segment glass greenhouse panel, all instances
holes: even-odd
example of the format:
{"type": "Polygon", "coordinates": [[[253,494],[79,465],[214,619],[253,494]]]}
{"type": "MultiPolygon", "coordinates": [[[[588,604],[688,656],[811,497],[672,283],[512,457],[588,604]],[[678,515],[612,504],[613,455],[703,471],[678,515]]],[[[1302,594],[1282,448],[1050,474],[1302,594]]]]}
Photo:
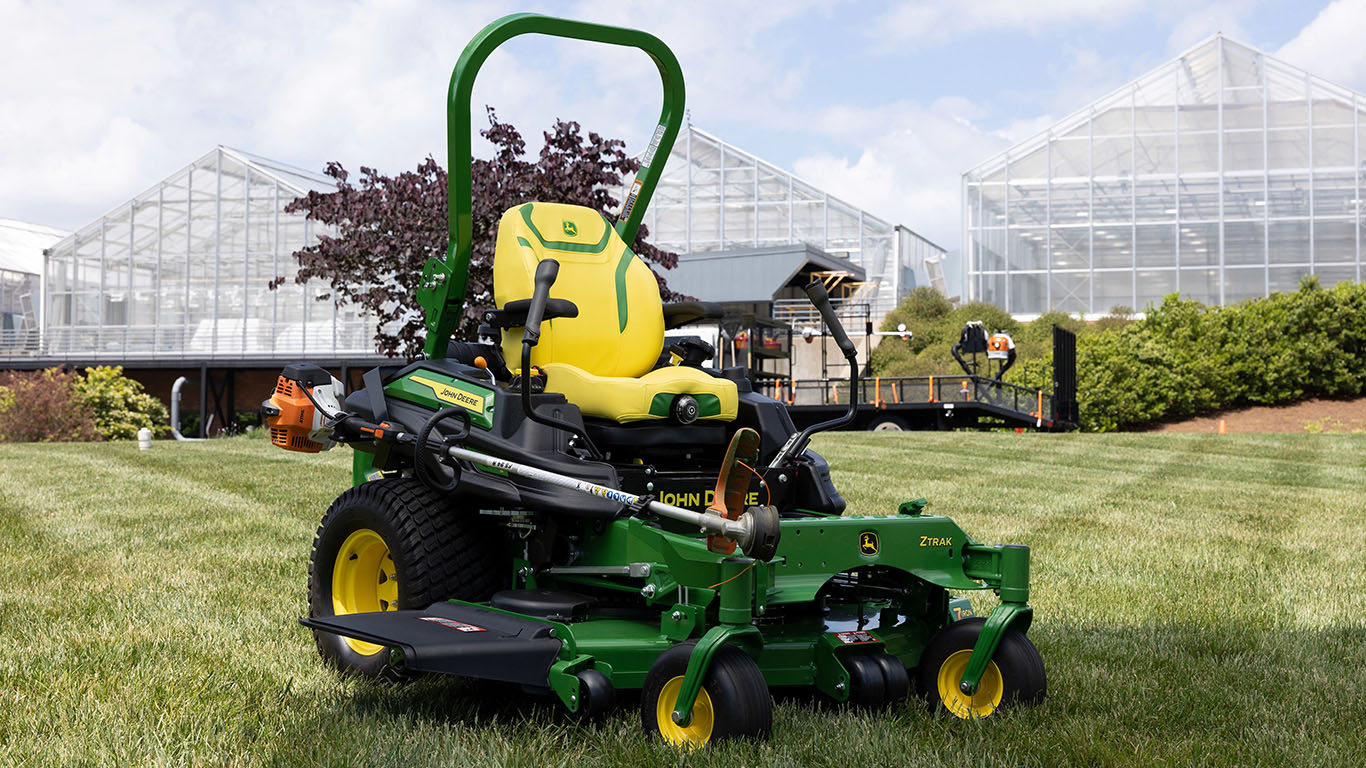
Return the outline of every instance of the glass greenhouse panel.
{"type": "Polygon", "coordinates": [[[996,293],[1010,297],[1010,312],[1028,317],[1053,309],[1099,316],[1125,291],[1123,275],[1129,275],[1132,300],[1142,306],[1178,288],[1183,295],[1218,305],[1295,285],[1299,277],[1314,270],[1325,284],[1360,277],[1362,147],[1366,142],[1362,97],[1219,35],[965,174],[964,250],[984,257],[968,266],[965,284],[974,291],[985,283],[975,277],[981,269],[999,272],[1009,281],[1036,266],[1033,233],[1047,228],[1051,288],[1041,300],[1037,291],[1007,285],[996,293]],[[1015,183],[1014,172],[1043,165],[1048,179],[1029,178],[1029,183],[1047,184],[1048,195],[1042,221],[1015,183]],[[1006,173],[1012,174],[1007,200],[1006,173]]]}
{"type": "MultiPolygon", "coordinates": [[[[923,273],[927,257],[916,254],[923,250],[939,259],[945,251],[911,231],[898,227],[831,196],[772,165],[690,125],[679,134],[647,216],[652,243],[666,250],[682,253],[806,243],[831,254],[845,258],[865,272],[867,282],[854,286],[858,300],[870,304],[876,324],[916,282],[915,274],[923,273]]],[[[1004,182],[996,186],[1002,195],[1000,210],[1004,215],[1004,182]]]]}
{"type": "Polygon", "coordinates": [[[274,292],[267,286],[277,276],[291,277],[297,268],[292,253],[317,241],[315,232],[301,214],[285,214],[284,205],[311,190],[330,191],[331,181],[221,146],[49,249],[46,269],[49,276],[44,354],[117,359],[239,359],[287,355],[325,358],[374,356],[374,323],[355,311],[309,300],[325,289],[320,285],[299,286],[290,281],[274,292]]]}

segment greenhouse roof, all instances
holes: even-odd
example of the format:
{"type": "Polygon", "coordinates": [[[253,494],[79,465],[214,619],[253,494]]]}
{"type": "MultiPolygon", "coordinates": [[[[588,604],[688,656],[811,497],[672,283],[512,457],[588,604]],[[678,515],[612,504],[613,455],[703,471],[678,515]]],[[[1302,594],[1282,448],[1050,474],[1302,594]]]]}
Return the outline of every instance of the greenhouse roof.
{"type": "Polygon", "coordinates": [[[41,274],[43,270],[43,251],[66,236],[67,232],[53,228],[0,217],[0,270],[5,270],[33,274],[41,274]]]}
{"type": "Polygon", "coordinates": [[[983,178],[1002,171],[1008,158],[1014,160],[1044,148],[1053,140],[1088,136],[1088,132],[1124,135],[1172,130],[1175,109],[1181,111],[1181,130],[1216,128],[1218,112],[1252,108],[1263,102],[1312,102],[1316,108],[1354,111],[1361,102],[1353,91],[1336,85],[1253,48],[1216,33],[1175,58],[1057,122],[1045,130],[983,161],[966,173],[971,178],[983,178]],[[1135,111],[1132,127],[1127,116],[1107,121],[1107,111],[1131,108],[1135,111]],[[1202,111],[1208,115],[1203,119],[1197,116],[1202,111]]]}
{"type": "MultiPolygon", "coordinates": [[[[188,175],[195,170],[217,169],[224,176],[240,178],[250,175],[259,181],[263,179],[276,182],[283,188],[301,197],[311,191],[336,192],[336,183],[328,177],[220,144],[201,157],[172,173],[127,201],[122,202],[51,247],[69,248],[101,237],[102,229],[107,221],[126,221],[130,208],[140,210],[154,205],[163,191],[171,189],[184,189],[188,183],[188,175]]],[[[167,224],[167,230],[173,229],[172,225],[167,224]]]]}

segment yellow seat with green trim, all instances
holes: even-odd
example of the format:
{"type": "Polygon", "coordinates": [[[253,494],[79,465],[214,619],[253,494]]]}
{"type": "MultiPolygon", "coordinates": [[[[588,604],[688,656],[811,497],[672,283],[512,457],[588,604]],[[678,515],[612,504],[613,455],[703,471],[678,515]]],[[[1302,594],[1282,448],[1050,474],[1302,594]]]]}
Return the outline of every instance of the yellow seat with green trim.
{"type": "MultiPolygon", "coordinates": [[[[562,394],[586,416],[626,422],[668,418],[673,397],[692,394],[700,408],[699,419],[733,421],[739,405],[736,384],[693,367],[667,366],[652,371],[663,349],[665,324],[657,280],[647,265],[629,250],[605,216],[590,207],[533,201],[508,210],[500,220],[493,268],[495,304],[501,309],[509,302],[532,297],[535,268],[541,259],[554,258],[561,266],[549,297],[568,300],[578,307],[579,316],[545,321],[538,346],[533,349],[531,363],[547,374],[546,391],[562,394]]],[[[504,357],[515,367],[521,359],[521,329],[505,329],[501,338],[504,357]]]]}

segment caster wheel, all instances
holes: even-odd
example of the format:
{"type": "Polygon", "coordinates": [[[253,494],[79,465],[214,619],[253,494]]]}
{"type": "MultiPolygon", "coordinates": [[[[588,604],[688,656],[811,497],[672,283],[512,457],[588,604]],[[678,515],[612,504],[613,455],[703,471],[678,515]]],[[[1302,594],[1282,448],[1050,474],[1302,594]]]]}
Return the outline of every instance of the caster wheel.
{"type": "Polygon", "coordinates": [[[756,663],[737,646],[724,644],[716,651],[695,702],[691,720],[685,727],[673,722],[672,715],[695,641],[677,645],[660,655],[648,672],[641,698],[642,725],[646,734],[658,734],[669,744],[691,751],[712,742],[730,739],[762,739],[767,737],[771,727],[773,702],[765,681],[756,663]]]}
{"type": "Polygon", "coordinates": [[[1041,702],[1046,696],[1046,677],[1042,659],[1032,643],[1021,633],[1013,629],[1007,629],[974,694],[970,696],[959,689],[958,685],[985,620],[981,618],[971,618],[949,625],[934,636],[922,656],[915,675],[917,690],[932,711],[945,712],[961,719],[979,719],[1011,706],[1041,702]]]}

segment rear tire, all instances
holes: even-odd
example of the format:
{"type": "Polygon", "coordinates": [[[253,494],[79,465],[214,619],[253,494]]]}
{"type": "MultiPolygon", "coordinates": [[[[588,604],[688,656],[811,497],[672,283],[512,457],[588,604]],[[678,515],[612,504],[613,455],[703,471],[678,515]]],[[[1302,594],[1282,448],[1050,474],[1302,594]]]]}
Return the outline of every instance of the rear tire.
{"type": "Polygon", "coordinates": [[[691,751],[712,742],[738,738],[749,739],[765,739],[771,730],[773,701],[758,665],[741,648],[725,643],[714,654],[693,708],[693,716],[688,726],[678,726],[671,717],[695,641],[691,641],[674,646],[660,655],[648,672],[641,697],[642,726],[646,734],[657,734],[670,744],[691,751]]]}
{"type": "MultiPolygon", "coordinates": [[[[476,601],[486,600],[500,585],[507,569],[502,567],[497,527],[479,517],[477,508],[461,505],[459,497],[442,497],[413,479],[383,479],[352,487],[338,497],[325,514],[316,533],[309,570],[309,616],[324,617],[351,613],[425,608],[435,602],[452,598],[476,601]]],[[[384,647],[330,633],[314,631],[315,642],[322,659],[344,673],[372,677],[384,676],[391,668],[384,647]]]]}
{"type": "Polygon", "coordinates": [[[1043,662],[1036,648],[1023,634],[1011,627],[1005,631],[975,694],[968,696],[959,691],[957,685],[986,619],[975,617],[950,624],[935,635],[922,655],[915,677],[917,692],[924,698],[931,711],[945,713],[964,719],[986,718],[999,710],[1022,704],[1040,703],[1046,697],[1046,677],[1043,662]]]}

